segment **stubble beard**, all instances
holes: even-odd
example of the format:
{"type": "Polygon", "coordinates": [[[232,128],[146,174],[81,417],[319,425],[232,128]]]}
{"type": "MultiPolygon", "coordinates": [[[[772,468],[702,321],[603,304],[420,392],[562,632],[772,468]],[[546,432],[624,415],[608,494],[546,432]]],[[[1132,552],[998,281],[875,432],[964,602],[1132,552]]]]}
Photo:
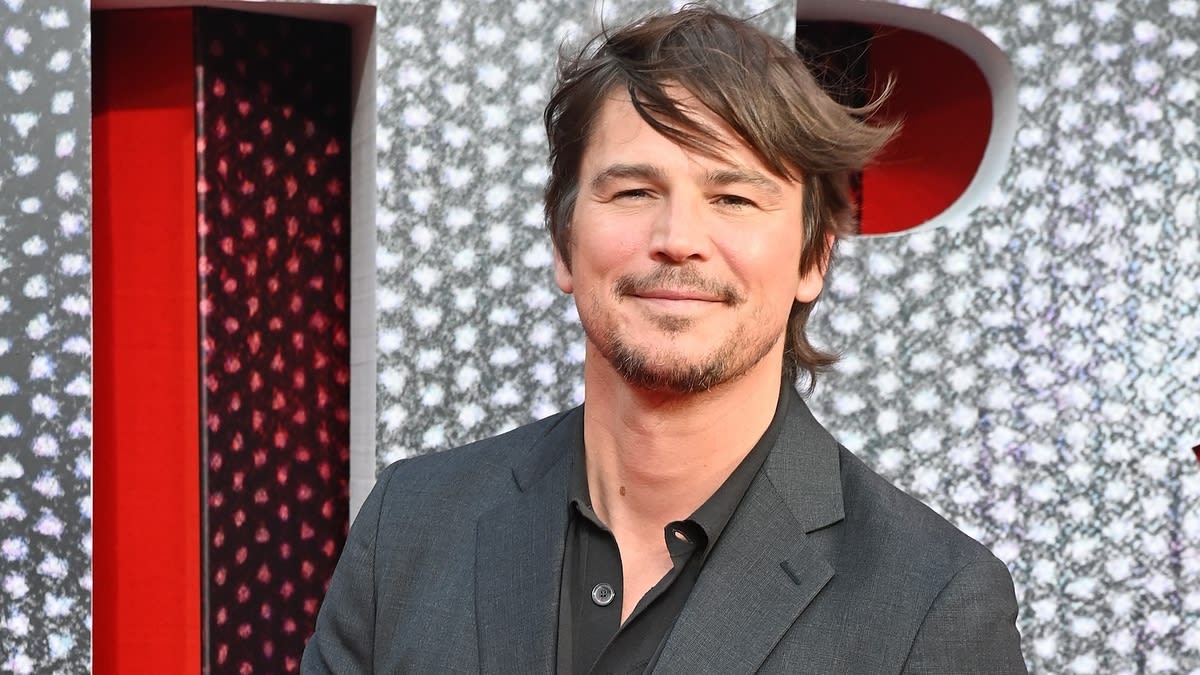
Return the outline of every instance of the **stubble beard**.
{"type": "Polygon", "coordinates": [[[605,345],[599,345],[601,355],[608,360],[618,374],[630,385],[650,391],[690,394],[708,391],[718,386],[741,378],[769,354],[777,339],[761,339],[755,344],[745,346],[740,338],[743,331],[739,330],[717,349],[698,360],[686,360],[671,352],[669,347],[661,348],[655,352],[630,345],[615,331],[611,331],[605,345]]]}
{"type": "MultiPolygon", "coordinates": [[[[585,332],[599,353],[629,385],[650,391],[680,394],[700,393],[743,377],[767,356],[782,336],[782,330],[774,334],[770,330],[760,335],[752,335],[746,328],[762,322],[758,312],[736,327],[717,348],[698,358],[688,358],[674,349],[674,338],[691,329],[696,321],[690,318],[667,315],[652,315],[649,319],[666,337],[664,344],[655,348],[630,343],[615,317],[605,310],[598,297],[592,296],[590,317],[579,314],[585,332]],[[592,317],[598,318],[603,328],[589,324],[592,317]]],[[[664,275],[660,274],[641,280],[625,278],[617,282],[616,296],[620,298],[639,285],[648,285],[659,282],[664,275]]],[[[720,288],[720,293],[731,306],[745,301],[734,289],[720,288]]]]}

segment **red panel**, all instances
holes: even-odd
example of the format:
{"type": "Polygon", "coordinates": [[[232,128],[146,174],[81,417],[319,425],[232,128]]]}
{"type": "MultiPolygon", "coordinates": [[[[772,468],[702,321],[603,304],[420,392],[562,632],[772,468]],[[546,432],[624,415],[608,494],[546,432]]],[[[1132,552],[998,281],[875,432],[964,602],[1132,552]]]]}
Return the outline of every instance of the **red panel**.
{"type": "Polygon", "coordinates": [[[923,224],[946,209],[966,190],[982,159],[992,127],[992,96],[981,70],[966,54],[926,34],[885,27],[878,29],[869,51],[870,69],[876,82],[894,73],[898,84],[884,112],[883,118],[901,117],[905,123],[902,133],[888,146],[878,163],[863,173],[862,234],[875,234],[905,230],[923,224]]]}
{"type": "Polygon", "coordinates": [[[94,672],[98,675],[133,673],[198,673],[200,668],[200,501],[195,196],[195,132],[191,9],[97,13],[93,15],[94,161],[93,265],[94,269],[94,672]]]}

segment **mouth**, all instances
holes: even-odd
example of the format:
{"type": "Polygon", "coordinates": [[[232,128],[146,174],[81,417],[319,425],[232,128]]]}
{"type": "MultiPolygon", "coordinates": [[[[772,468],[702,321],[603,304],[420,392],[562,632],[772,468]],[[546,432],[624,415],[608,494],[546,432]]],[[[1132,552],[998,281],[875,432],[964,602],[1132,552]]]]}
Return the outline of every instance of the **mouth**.
{"type": "Polygon", "coordinates": [[[714,304],[738,305],[743,301],[743,297],[734,286],[717,280],[704,277],[691,267],[680,268],[662,267],[642,277],[626,275],[618,279],[614,289],[619,297],[629,297],[664,307],[710,306],[714,304]]]}
{"type": "Polygon", "coordinates": [[[720,303],[725,302],[724,298],[710,293],[693,289],[648,289],[635,292],[630,295],[634,297],[645,300],[675,302],[687,302],[720,303]]]}

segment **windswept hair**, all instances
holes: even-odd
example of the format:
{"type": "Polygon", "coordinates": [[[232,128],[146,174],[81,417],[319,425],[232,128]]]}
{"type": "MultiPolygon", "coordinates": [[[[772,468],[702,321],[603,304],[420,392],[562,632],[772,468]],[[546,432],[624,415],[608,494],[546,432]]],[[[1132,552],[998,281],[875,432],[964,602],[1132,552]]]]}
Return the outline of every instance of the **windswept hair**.
{"type": "MultiPolygon", "coordinates": [[[[897,131],[897,126],[864,122],[880,107],[888,92],[860,108],[847,108],[830,99],[799,56],[789,45],[745,21],[703,6],[688,5],[676,12],[651,16],[612,32],[603,31],[575,54],[561,54],[556,85],[544,114],[551,170],[545,193],[545,220],[558,253],[569,269],[571,265],[571,224],[578,195],[581,160],[607,95],[624,88],[638,114],[655,130],[686,149],[719,159],[727,147],[716,131],[689,113],[669,91],[679,86],[725,122],[775,175],[802,183],[804,243],[799,272],[802,276],[817,266],[827,264],[832,251],[829,234],[839,238],[857,232],[857,215],[849,177],[863,169],[897,131]]],[[[784,347],[784,376],[794,381],[802,370],[808,375],[810,392],[818,375],[838,361],[836,355],[815,348],[804,331],[815,301],[807,303],[793,302],[784,347]]]]}

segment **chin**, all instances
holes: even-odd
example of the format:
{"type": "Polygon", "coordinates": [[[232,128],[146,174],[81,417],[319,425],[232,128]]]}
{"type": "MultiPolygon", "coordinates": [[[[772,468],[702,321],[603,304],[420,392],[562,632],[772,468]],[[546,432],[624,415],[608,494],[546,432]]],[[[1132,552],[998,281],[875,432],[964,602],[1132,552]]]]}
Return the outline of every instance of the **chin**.
{"type": "Polygon", "coordinates": [[[721,331],[715,324],[702,331],[693,319],[673,316],[669,321],[661,315],[648,325],[642,317],[618,321],[601,313],[581,313],[580,318],[594,357],[600,357],[629,385],[647,391],[676,394],[694,394],[711,390],[744,377],[762,363],[782,339],[782,326],[778,333],[749,331],[743,326],[721,331]]]}
{"type": "Polygon", "coordinates": [[[754,358],[748,358],[749,354],[733,349],[737,342],[729,341],[723,348],[705,355],[690,358],[681,356],[678,352],[665,354],[660,350],[639,349],[618,339],[608,342],[608,349],[600,350],[613,368],[628,384],[645,390],[665,393],[690,394],[708,391],[743,376],[752,369],[765,354],[754,358]]]}

